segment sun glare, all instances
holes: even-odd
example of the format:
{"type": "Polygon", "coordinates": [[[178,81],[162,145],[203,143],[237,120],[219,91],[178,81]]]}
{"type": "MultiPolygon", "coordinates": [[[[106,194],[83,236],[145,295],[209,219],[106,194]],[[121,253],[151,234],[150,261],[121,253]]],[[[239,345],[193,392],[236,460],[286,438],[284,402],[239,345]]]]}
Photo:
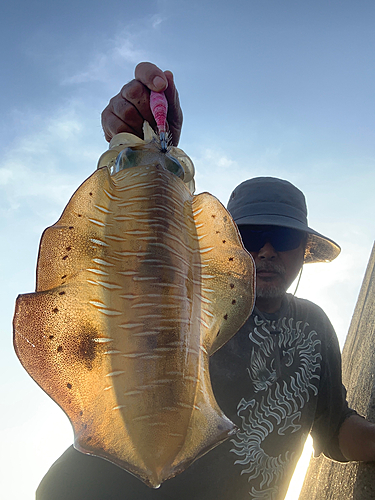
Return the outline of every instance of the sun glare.
{"type": "Polygon", "coordinates": [[[293,475],[291,480],[285,500],[298,500],[299,495],[303,484],[304,480],[311,456],[313,449],[312,444],[312,440],[311,436],[308,436],[304,448],[293,475]]]}

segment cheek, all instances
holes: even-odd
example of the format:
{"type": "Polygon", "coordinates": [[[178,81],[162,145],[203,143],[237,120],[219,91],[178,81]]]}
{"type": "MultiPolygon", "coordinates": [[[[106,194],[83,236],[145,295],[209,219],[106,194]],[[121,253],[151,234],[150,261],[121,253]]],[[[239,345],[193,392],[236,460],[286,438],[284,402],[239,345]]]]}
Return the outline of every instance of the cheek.
{"type": "Polygon", "coordinates": [[[293,254],[288,255],[286,259],[282,259],[285,265],[286,269],[286,277],[287,281],[291,284],[297,276],[303,264],[304,256],[303,249],[298,249],[295,251],[293,251],[293,254]]]}
{"type": "Polygon", "coordinates": [[[252,257],[253,257],[253,258],[255,262],[258,254],[258,252],[249,252],[252,257]]]}

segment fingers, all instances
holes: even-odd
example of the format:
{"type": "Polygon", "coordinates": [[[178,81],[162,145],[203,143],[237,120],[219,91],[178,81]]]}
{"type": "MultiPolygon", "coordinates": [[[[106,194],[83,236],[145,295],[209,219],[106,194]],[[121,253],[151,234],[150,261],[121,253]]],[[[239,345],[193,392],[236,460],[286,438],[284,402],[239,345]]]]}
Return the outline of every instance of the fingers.
{"type": "Polygon", "coordinates": [[[179,99],[179,95],[174,83],[173,73],[169,71],[165,71],[164,73],[168,81],[168,86],[165,91],[165,94],[168,101],[168,110],[167,119],[169,126],[170,132],[172,135],[172,144],[177,147],[181,132],[183,120],[183,115],[179,99]]]}
{"type": "Polygon", "coordinates": [[[106,140],[110,141],[115,134],[122,132],[130,132],[143,139],[143,124],[144,120],[148,121],[153,128],[156,124],[150,109],[150,90],[159,91],[164,91],[168,101],[168,114],[167,118],[172,139],[172,144],[177,145],[179,140],[182,124],[182,112],[179,101],[178,93],[173,80],[173,74],[169,71],[163,72],[158,67],[151,63],[144,63],[137,64],[135,71],[135,79],[125,85],[117,95],[110,100],[109,104],[102,113],[102,125],[106,140]]]}
{"type": "Polygon", "coordinates": [[[143,138],[143,133],[142,129],[144,120],[147,120],[153,127],[155,124],[149,105],[149,92],[143,84],[136,80],[132,80],[121,89],[120,93],[115,96],[110,100],[109,104],[102,113],[102,125],[106,140],[110,141],[113,136],[121,132],[127,132],[135,134],[139,137],[143,138]]]}

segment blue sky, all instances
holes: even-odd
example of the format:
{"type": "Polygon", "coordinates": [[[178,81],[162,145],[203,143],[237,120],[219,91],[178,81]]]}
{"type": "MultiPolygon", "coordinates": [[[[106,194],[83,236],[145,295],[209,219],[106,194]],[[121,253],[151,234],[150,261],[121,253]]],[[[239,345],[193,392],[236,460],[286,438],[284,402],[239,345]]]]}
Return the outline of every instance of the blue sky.
{"type": "Polygon", "coordinates": [[[40,236],[45,227],[54,224],[75,188],[94,171],[98,157],[107,147],[100,127],[100,114],[110,98],[131,78],[137,62],[148,60],[174,72],[185,117],[180,145],[193,160],[197,171],[197,192],[209,191],[225,203],[235,185],[252,176],[271,175],[290,180],[306,193],[310,226],[340,243],[343,252],[334,263],[306,266],[297,295],[313,300],[327,311],[343,344],[374,239],[375,133],[374,126],[375,6],[372,1],[235,0],[228,2],[166,0],[110,1],[12,1],[2,6],[0,37],[2,46],[2,80],[0,128],[0,204],[2,255],[0,266],[2,315],[0,319],[2,412],[0,418],[4,454],[1,460],[2,488],[8,500],[30,500],[46,469],[72,441],[70,426],[61,411],[26,374],[13,353],[11,323],[16,295],[34,290],[36,258],[40,236]]]}

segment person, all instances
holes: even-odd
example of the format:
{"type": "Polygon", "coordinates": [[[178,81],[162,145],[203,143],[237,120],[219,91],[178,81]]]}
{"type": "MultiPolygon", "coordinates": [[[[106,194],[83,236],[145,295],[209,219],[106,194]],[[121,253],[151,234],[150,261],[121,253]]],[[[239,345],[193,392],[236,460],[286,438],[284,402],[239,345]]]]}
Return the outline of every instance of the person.
{"type": "MultiPolygon", "coordinates": [[[[71,447],[56,461],[42,481],[37,491],[36,500],[82,499],[99,500],[183,500],[187,499],[222,500],[260,499],[279,500],[285,497],[288,485],[308,434],[313,436],[315,455],[323,453],[331,459],[341,461],[356,460],[375,461],[375,427],[348,407],[345,390],[341,380],[341,358],[337,338],[329,319],[317,305],[290,294],[286,291],[301,271],[303,264],[333,260],[341,251],[337,244],[308,226],[306,202],[303,193],[287,181],[270,177],[260,177],[245,181],[234,190],[229,200],[228,209],[237,224],[245,246],[253,257],[256,265],[256,303],[253,313],[238,333],[210,358],[210,373],[215,396],[220,407],[239,429],[237,434],[202,457],[181,474],[167,481],[157,490],[150,489],[138,479],[108,461],[80,453],[71,447]]],[[[149,90],[165,91],[169,104],[169,122],[173,144],[177,146],[182,124],[182,114],[172,73],[163,71],[149,63],[142,63],[136,67],[135,79],[123,87],[120,93],[112,99],[102,115],[103,130],[108,141],[118,132],[132,132],[141,137],[143,120],[153,123],[149,107],[149,90]]]]}

